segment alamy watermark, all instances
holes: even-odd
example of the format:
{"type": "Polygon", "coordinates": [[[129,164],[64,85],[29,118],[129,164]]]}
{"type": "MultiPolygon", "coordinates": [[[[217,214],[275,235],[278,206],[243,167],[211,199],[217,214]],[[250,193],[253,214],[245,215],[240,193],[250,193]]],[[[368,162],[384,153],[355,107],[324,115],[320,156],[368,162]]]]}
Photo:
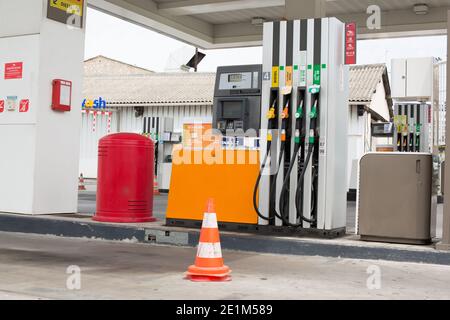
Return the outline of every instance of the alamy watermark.
{"type": "Polygon", "coordinates": [[[83,8],[78,5],[72,5],[68,7],[66,11],[69,16],[68,17],[66,23],[67,27],[72,30],[75,29],[80,29],[82,26],[82,12],[83,8]]]}
{"type": "Polygon", "coordinates": [[[70,265],[66,270],[66,274],[70,275],[67,277],[66,284],[66,288],[69,290],[81,290],[81,269],[79,266],[75,265],[70,265]]]}
{"type": "Polygon", "coordinates": [[[380,266],[375,265],[371,265],[367,268],[366,273],[369,274],[369,275],[366,281],[366,285],[369,290],[377,290],[381,289],[381,279],[382,275],[380,266]]]}
{"type": "Polygon", "coordinates": [[[366,24],[368,29],[371,30],[377,30],[381,29],[381,8],[377,5],[371,5],[367,8],[366,12],[369,16],[367,19],[366,24]]]}

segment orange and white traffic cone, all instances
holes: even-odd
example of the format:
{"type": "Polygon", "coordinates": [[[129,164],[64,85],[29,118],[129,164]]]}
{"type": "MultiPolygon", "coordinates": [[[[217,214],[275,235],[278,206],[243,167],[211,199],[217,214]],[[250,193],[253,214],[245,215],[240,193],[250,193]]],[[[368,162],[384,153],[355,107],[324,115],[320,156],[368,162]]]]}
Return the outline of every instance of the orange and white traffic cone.
{"type": "Polygon", "coordinates": [[[220,240],[216,213],[215,212],[213,199],[209,199],[207,203],[207,209],[204,215],[203,221],[197,253],[194,265],[189,266],[186,275],[189,280],[199,282],[204,281],[208,282],[213,281],[230,281],[232,276],[228,275],[232,272],[229,267],[225,265],[222,257],[220,240]]]}
{"type": "Polygon", "coordinates": [[[81,172],[79,179],[79,183],[78,190],[86,190],[86,187],[85,187],[83,174],[81,172]]]}
{"type": "Polygon", "coordinates": [[[157,177],[155,175],[154,179],[153,190],[154,188],[153,194],[156,195],[160,195],[159,186],[157,181],[157,177]]]}

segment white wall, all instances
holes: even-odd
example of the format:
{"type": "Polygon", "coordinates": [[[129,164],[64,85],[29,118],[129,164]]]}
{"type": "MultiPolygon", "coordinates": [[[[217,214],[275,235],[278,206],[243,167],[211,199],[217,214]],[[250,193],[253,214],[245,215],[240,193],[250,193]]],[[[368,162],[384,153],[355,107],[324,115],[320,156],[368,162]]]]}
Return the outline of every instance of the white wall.
{"type": "Polygon", "coordinates": [[[348,110],[349,114],[348,119],[348,171],[348,183],[349,189],[357,189],[357,174],[358,162],[360,158],[367,150],[367,130],[368,114],[366,113],[362,116],[358,116],[357,111],[357,105],[350,105],[348,110]]]}
{"type": "Polygon", "coordinates": [[[107,114],[97,113],[96,120],[95,131],[93,126],[94,120],[94,114],[91,112],[82,114],[81,123],[80,146],[80,157],[79,172],[82,173],[85,178],[93,178],[97,176],[97,166],[98,144],[100,139],[108,134],[117,132],[118,116],[118,112],[112,112],[111,117],[111,127],[108,131],[108,119],[109,115],[107,114]]]}
{"type": "MultiPolygon", "coordinates": [[[[181,105],[179,106],[156,106],[146,107],[144,110],[144,117],[159,117],[174,118],[174,132],[182,132],[183,121],[187,118],[208,118],[212,121],[212,105],[192,106],[185,106],[181,105]]],[[[142,132],[143,126],[143,118],[136,118],[134,108],[130,107],[120,108],[120,123],[119,127],[121,132],[142,132]]]]}
{"type": "Polygon", "coordinates": [[[377,85],[376,89],[376,93],[372,96],[372,100],[370,104],[370,109],[374,111],[388,121],[389,121],[390,117],[388,106],[388,104],[386,100],[386,94],[383,82],[381,80],[377,85]]]}

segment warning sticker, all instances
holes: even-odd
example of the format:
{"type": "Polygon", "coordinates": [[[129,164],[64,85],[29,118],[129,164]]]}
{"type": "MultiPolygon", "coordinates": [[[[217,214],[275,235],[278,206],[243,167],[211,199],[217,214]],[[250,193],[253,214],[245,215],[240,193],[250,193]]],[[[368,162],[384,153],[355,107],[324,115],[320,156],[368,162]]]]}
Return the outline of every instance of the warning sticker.
{"type": "Polygon", "coordinates": [[[75,14],[75,15],[82,16],[83,8],[83,0],[50,0],[50,6],[68,13],[75,14]]]}
{"type": "Polygon", "coordinates": [[[5,80],[16,79],[21,79],[23,75],[23,62],[15,62],[11,63],[6,63],[5,65],[4,74],[4,78],[5,80]]]}
{"type": "Polygon", "coordinates": [[[324,156],[326,155],[326,143],[323,141],[322,140],[319,144],[319,155],[324,156]]]}
{"type": "Polygon", "coordinates": [[[306,66],[302,66],[301,70],[300,71],[300,86],[306,87],[305,86],[307,85],[306,80],[307,80],[306,75],[307,71],[306,70],[306,66]]]}
{"type": "Polygon", "coordinates": [[[4,100],[0,100],[0,113],[4,112],[4,100]]]}
{"type": "Polygon", "coordinates": [[[272,69],[272,87],[275,88],[279,87],[279,68],[278,66],[274,66],[272,69]]]}
{"type": "Polygon", "coordinates": [[[8,96],[6,102],[6,109],[9,111],[15,111],[17,107],[17,96],[8,96]]]}
{"type": "Polygon", "coordinates": [[[291,66],[287,66],[286,69],[285,79],[286,81],[286,86],[292,86],[293,78],[293,67],[291,66]]]}
{"type": "Polygon", "coordinates": [[[28,112],[29,108],[29,101],[28,99],[24,99],[20,101],[19,108],[19,112],[24,113],[24,112],[28,112]]]}
{"type": "Polygon", "coordinates": [[[321,81],[321,66],[319,65],[314,65],[313,72],[313,84],[316,85],[320,85],[321,81]]]}

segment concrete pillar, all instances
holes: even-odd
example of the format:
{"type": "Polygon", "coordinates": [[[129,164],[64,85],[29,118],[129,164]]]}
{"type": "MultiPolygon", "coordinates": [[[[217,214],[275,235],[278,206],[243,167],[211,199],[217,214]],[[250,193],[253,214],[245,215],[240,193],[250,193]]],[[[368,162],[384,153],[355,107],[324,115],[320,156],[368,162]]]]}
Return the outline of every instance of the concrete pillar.
{"type": "Polygon", "coordinates": [[[326,16],[326,0],[285,0],[285,18],[289,20],[311,18],[321,18],[326,16]]]}
{"type": "Polygon", "coordinates": [[[2,15],[0,22],[0,212],[31,214],[72,213],[77,211],[77,189],[81,112],[84,47],[85,29],[72,26],[85,25],[86,1],[77,2],[82,4],[81,11],[74,15],[66,12],[62,3],[46,0],[15,0],[13,1],[0,1],[0,11],[2,15]],[[71,112],[52,111],[52,82],[55,78],[72,81],[71,112]],[[47,18],[47,11],[51,16],[52,20],[47,18]]]}
{"type": "MultiPolygon", "coordinates": [[[[443,219],[443,230],[442,241],[437,245],[437,249],[442,250],[450,250],[450,192],[447,192],[447,194],[444,198],[443,219]]],[[[445,154],[446,164],[449,163],[450,155],[450,150],[449,146],[450,138],[450,116],[447,114],[446,121],[446,145],[445,154]]],[[[450,101],[450,81],[449,77],[450,73],[450,63],[447,63],[447,86],[446,90],[447,97],[447,101],[450,101]]],[[[448,11],[447,16],[447,22],[448,26],[447,35],[447,49],[450,53],[450,41],[449,37],[450,33],[450,11],[448,11]]],[[[445,178],[444,184],[449,187],[450,183],[450,165],[445,165],[445,178]]]]}

